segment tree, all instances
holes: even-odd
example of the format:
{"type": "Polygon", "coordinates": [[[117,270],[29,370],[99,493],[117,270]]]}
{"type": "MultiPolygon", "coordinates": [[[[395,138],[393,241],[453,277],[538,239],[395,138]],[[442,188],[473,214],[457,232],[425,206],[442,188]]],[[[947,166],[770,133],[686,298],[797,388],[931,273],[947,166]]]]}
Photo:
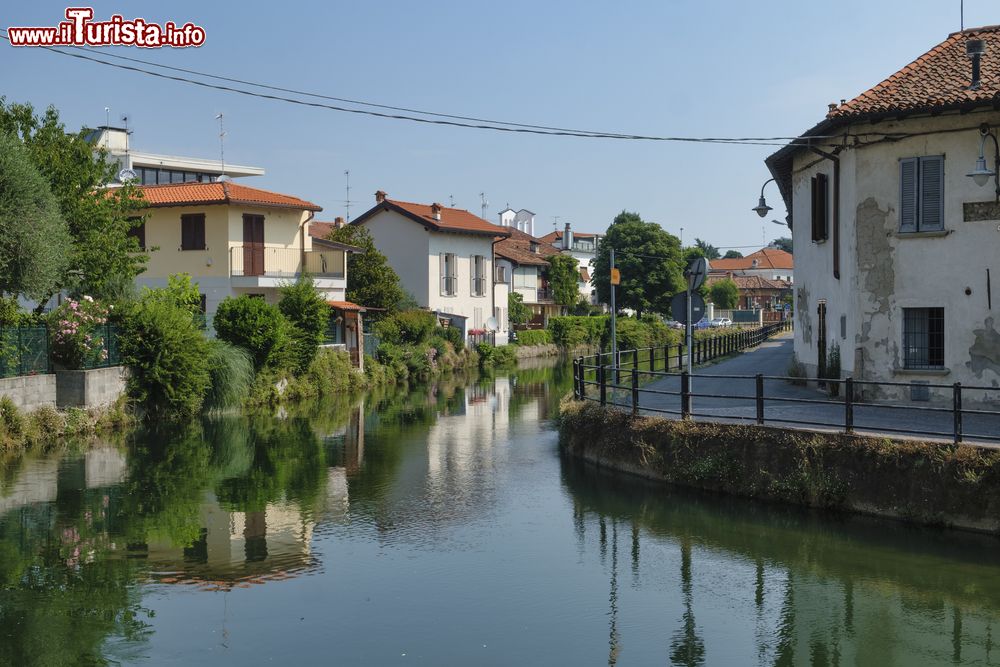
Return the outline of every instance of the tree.
{"type": "Polygon", "coordinates": [[[695,242],[696,246],[704,252],[703,256],[710,260],[720,258],[720,251],[714,246],[696,237],[695,242]]]}
{"type": "Polygon", "coordinates": [[[142,206],[141,192],[133,185],[115,188],[105,188],[116,179],[117,163],[108,160],[106,151],[94,147],[85,137],[85,132],[67,133],[55,109],[50,106],[40,118],[30,104],[8,104],[0,97],[0,131],[14,135],[23,143],[34,165],[48,182],[62,216],[67,222],[73,241],[68,263],[58,285],[39,301],[43,301],[60,288],[104,297],[108,283],[121,275],[131,280],[143,271],[147,256],[141,252],[136,238],[129,235],[128,231],[142,223],[134,215],[142,206]]]}
{"type": "Polygon", "coordinates": [[[228,297],[219,304],[213,322],[217,337],[223,340],[246,350],[253,358],[255,369],[259,370],[265,366],[276,368],[282,367],[288,355],[289,330],[290,325],[278,307],[267,303],[262,299],[244,295],[237,297],[228,297]]]}
{"type": "Polygon", "coordinates": [[[531,314],[527,306],[524,305],[523,296],[516,292],[508,292],[508,317],[510,325],[524,325],[530,318],[531,314]]]}
{"type": "Polygon", "coordinates": [[[358,225],[346,225],[333,231],[329,236],[330,240],[361,248],[361,253],[348,253],[347,266],[347,286],[346,297],[349,301],[368,307],[396,311],[405,296],[397,274],[388,263],[386,256],[377,249],[369,231],[365,227],[358,225]]]}
{"type": "Polygon", "coordinates": [[[616,289],[616,307],[634,309],[638,315],[648,311],[664,314],[668,312],[672,295],[686,288],[682,273],[685,263],[679,240],[655,223],[643,221],[638,214],[624,211],[615,218],[598,247],[592,282],[597,291],[600,303],[610,303],[610,286],[609,282],[610,248],[616,249],[616,267],[620,270],[621,282],[616,289]]]}
{"type": "Polygon", "coordinates": [[[295,282],[284,285],[280,288],[281,297],[278,304],[278,308],[291,325],[291,340],[297,373],[304,372],[316,356],[319,346],[323,341],[323,337],[330,315],[330,308],[321,294],[316,288],[313,279],[307,275],[302,275],[295,282]]]}
{"type": "Polygon", "coordinates": [[[22,294],[31,298],[43,298],[54,291],[65,270],[71,242],[67,226],[59,211],[58,205],[46,181],[32,163],[26,149],[15,137],[0,130],[0,292],[14,296],[22,294]]]}
{"type": "Polygon", "coordinates": [[[729,250],[724,254],[723,259],[731,259],[742,258],[743,254],[737,250],[729,250]]]}
{"type": "Polygon", "coordinates": [[[719,308],[728,310],[733,308],[738,304],[739,296],[739,290],[737,284],[731,279],[727,278],[714,283],[709,290],[712,302],[719,308]]]}
{"type": "Polygon", "coordinates": [[[782,250],[789,253],[793,253],[793,243],[792,238],[788,237],[780,237],[782,238],[775,239],[772,243],[773,246],[782,250]]]}
{"type": "Polygon", "coordinates": [[[579,296],[578,283],[580,279],[577,259],[569,255],[557,254],[549,257],[548,279],[552,290],[555,303],[565,306],[571,306],[575,304],[579,296]]]}

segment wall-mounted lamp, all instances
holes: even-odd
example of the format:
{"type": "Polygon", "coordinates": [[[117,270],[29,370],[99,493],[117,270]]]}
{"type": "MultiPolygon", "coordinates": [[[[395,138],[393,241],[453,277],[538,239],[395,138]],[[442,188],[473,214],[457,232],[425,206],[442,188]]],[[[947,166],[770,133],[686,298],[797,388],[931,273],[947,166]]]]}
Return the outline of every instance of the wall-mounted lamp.
{"type": "Polygon", "coordinates": [[[771,178],[762,185],[758,205],[750,210],[754,211],[762,218],[766,217],[773,208],[767,205],[764,195],[764,189],[768,183],[772,182],[776,179],[771,178]]]}
{"type": "Polygon", "coordinates": [[[988,125],[984,124],[979,128],[982,136],[979,153],[974,170],[967,174],[980,187],[984,186],[992,179],[995,184],[996,201],[1000,202],[1000,144],[988,125]],[[994,167],[989,169],[985,156],[985,146],[988,138],[992,140],[995,148],[994,159],[994,167]]]}

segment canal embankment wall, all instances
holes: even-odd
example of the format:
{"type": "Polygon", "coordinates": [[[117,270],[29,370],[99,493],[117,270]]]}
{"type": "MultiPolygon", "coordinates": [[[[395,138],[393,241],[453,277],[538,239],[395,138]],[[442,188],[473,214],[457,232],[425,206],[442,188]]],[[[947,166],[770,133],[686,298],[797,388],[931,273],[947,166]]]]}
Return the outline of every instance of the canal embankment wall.
{"type": "Polygon", "coordinates": [[[856,512],[929,525],[947,526],[981,532],[1000,533],[1000,449],[966,444],[957,445],[834,433],[812,432],[753,425],[705,423],[639,416],[592,403],[565,399],[559,416],[560,446],[564,453],[602,467],[684,487],[817,508],[856,512]]]}

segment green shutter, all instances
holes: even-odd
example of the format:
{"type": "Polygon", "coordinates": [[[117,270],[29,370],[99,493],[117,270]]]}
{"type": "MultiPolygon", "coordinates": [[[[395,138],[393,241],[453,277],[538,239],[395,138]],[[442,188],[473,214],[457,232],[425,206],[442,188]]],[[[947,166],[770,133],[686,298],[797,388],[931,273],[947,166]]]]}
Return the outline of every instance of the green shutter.
{"type": "Polygon", "coordinates": [[[899,217],[899,232],[917,232],[918,162],[918,158],[906,158],[900,160],[900,194],[899,217]]]}
{"type": "Polygon", "coordinates": [[[943,164],[944,156],[927,156],[920,158],[919,201],[919,231],[938,231],[944,229],[943,164]]]}

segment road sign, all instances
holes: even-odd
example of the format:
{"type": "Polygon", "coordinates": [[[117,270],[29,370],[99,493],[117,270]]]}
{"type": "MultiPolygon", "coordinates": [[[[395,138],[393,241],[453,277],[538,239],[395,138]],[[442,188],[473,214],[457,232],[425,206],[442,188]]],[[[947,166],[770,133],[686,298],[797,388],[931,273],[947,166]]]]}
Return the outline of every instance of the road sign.
{"type": "MultiPolygon", "coordinates": [[[[671,311],[673,319],[683,324],[687,323],[687,292],[681,292],[674,295],[671,302],[671,311]]],[[[698,322],[705,314],[706,308],[704,300],[699,294],[692,294],[691,311],[692,323],[698,322]]]]}
{"type": "Polygon", "coordinates": [[[620,285],[620,270],[617,268],[611,268],[611,285],[620,285]]]}
{"type": "Polygon", "coordinates": [[[691,290],[696,290],[704,283],[710,268],[709,262],[706,258],[702,257],[691,261],[684,272],[691,290]]]}

